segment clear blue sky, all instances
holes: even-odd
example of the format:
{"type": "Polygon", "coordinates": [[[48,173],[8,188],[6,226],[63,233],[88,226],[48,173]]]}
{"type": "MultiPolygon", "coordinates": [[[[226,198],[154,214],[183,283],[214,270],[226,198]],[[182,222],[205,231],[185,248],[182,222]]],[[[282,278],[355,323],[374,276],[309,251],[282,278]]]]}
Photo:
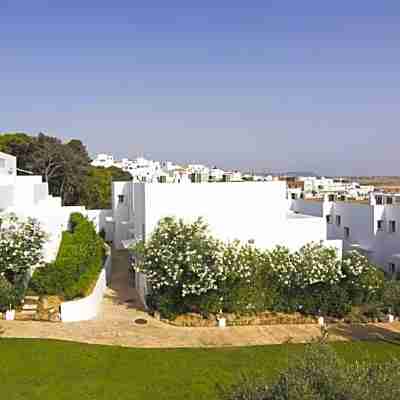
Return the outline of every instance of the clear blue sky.
{"type": "Polygon", "coordinates": [[[119,156],[147,155],[154,158],[207,162],[218,165],[271,170],[314,170],[322,174],[400,174],[400,2],[393,0],[342,0],[332,1],[296,0],[258,1],[214,0],[195,1],[75,0],[63,1],[1,0],[0,5],[0,131],[17,130],[35,133],[41,130],[65,138],[78,137],[87,144],[91,153],[107,151],[119,156]]]}

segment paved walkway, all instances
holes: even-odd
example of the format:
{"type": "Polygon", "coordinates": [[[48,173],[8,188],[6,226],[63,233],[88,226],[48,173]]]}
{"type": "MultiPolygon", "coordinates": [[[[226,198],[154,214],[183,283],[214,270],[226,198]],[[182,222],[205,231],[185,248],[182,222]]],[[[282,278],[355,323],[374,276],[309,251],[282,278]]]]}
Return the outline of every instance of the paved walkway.
{"type": "MultiPolygon", "coordinates": [[[[30,322],[16,321],[0,321],[0,331],[4,330],[2,337],[35,338],[55,339],[100,344],[150,348],[197,347],[243,346],[306,342],[321,335],[317,325],[246,326],[242,327],[212,328],[185,328],[175,327],[165,324],[150,317],[143,311],[143,307],[134,289],[128,287],[127,253],[123,251],[113,253],[113,269],[111,285],[107,292],[103,302],[102,312],[96,320],[73,323],[30,322]],[[145,325],[139,325],[134,322],[137,318],[144,318],[149,322],[145,325]]],[[[395,339],[400,338],[400,323],[392,324],[378,324],[366,326],[338,326],[330,328],[330,339],[335,340],[368,339],[382,338],[395,339]]]]}

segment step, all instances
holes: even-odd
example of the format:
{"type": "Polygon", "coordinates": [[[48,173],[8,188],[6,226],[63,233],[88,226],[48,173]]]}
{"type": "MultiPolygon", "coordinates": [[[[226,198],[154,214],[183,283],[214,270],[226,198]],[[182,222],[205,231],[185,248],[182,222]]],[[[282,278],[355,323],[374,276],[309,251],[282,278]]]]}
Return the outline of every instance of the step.
{"type": "Polygon", "coordinates": [[[34,310],[23,310],[17,313],[17,315],[32,316],[34,316],[38,313],[34,310]]]}
{"type": "Polygon", "coordinates": [[[31,311],[35,310],[35,312],[38,308],[38,305],[36,304],[24,304],[22,308],[23,311],[31,311]]]}
{"type": "Polygon", "coordinates": [[[40,298],[38,297],[40,296],[25,296],[24,299],[26,301],[34,301],[38,302],[40,298]]]}

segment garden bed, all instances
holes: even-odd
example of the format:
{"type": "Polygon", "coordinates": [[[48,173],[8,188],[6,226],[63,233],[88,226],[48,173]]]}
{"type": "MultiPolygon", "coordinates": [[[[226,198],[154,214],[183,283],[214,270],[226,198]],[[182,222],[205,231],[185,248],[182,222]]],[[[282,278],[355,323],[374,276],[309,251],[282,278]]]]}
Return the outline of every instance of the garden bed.
{"type": "MultiPolygon", "coordinates": [[[[305,316],[299,313],[287,314],[270,312],[258,313],[260,314],[250,315],[224,314],[227,326],[251,326],[274,325],[290,325],[313,324],[317,324],[317,318],[310,316],[305,316]]],[[[179,315],[174,320],[162,319],[160,320],[173,326],[184,327],[218,327],[218,316],[216,315],[210,314],[207,318],[199,314],[193,313],[189,313],[187,314],[179,315]]]]}

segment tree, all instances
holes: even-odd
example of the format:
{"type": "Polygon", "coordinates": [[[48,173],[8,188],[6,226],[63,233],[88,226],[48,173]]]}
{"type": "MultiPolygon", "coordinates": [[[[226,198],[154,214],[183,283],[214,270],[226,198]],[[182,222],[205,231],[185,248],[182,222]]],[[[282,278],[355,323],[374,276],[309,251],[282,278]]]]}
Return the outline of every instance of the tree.
{"type": "Polygon", "coordinates": [[[83,204],[89,209],[107,209],[111,208],[112,190],[112,181],[127,181],[132,180],[132,176],[127,172],[115,167],[107,168],[90,166],[86,175],[80,199],[82,204],[83,204]]]}
{"type": "Polygon", "coordinates": [[[23,169],[42,176],[49,186],[50,195],[61,197],[64,205],[83,205],[90,209],[107,208],[111,207],[112,182],[122,180],[127,181],[133,179],[129,173],[115,167],[107,168],[95,168],[90,165],[90,159],[86,148],[80,140],[74,139],[64,143],[57,138],[40,133],[37,137],[32,137],[24,133],[12,133],[0,135],[0,150],[18,157],[18,168],[23,169]]]}

